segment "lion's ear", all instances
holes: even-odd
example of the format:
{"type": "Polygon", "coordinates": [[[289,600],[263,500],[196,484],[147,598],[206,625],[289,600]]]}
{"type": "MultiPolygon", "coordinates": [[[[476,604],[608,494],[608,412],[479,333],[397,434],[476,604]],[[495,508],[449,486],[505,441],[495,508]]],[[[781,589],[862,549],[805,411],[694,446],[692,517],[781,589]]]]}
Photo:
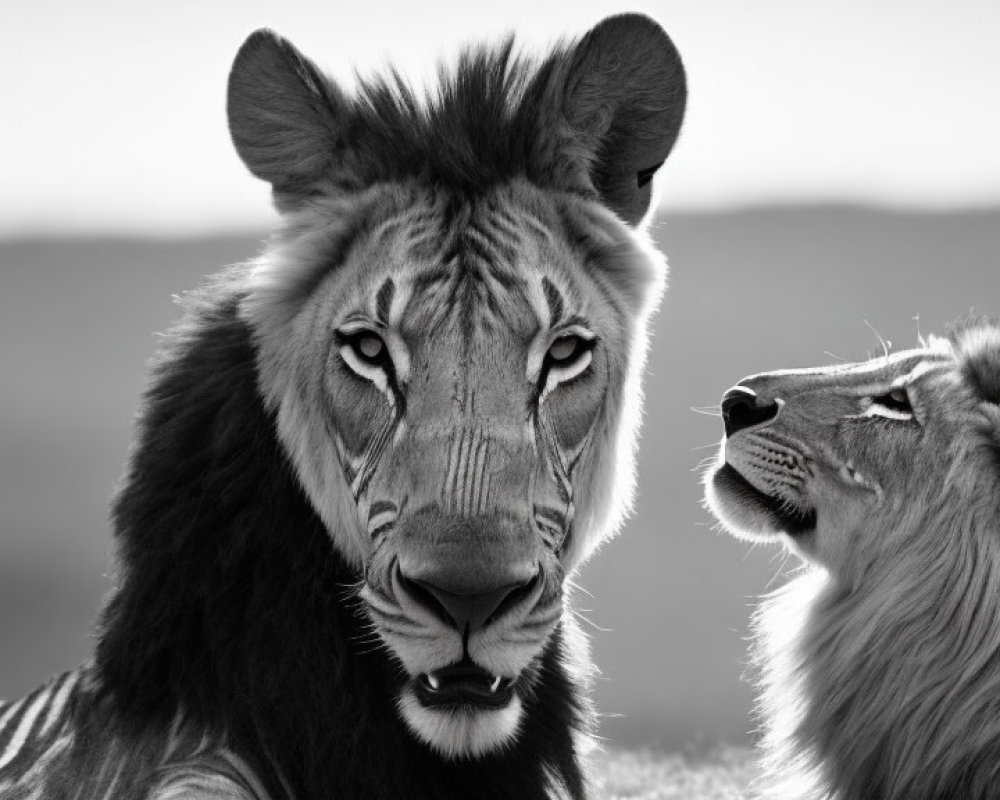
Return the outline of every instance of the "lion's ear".
{"type": "Polygon", "coordinates": [[[290,43],[270,30],[260,29],[250,35],[237,53],[229,76],[227,96],[227,111],[230,133],[237,152],[249,170],[256,176],[271,183],[277,193],[297,193],[322,176],[343,180],[349,176],[336,174],[343,165],[349,104],[336,85],[290,43]]]}
{"type": "Polygon", "coordinates": [[[981,321],[964,327],[955,337],[955,349],[961,371],[966,382],[982,401],[1000,405],[1000,324],[986,321],[981,321]]]}
{"type": "Polygon", "coordinates": [[[652,20],[640,14],[624,14],[607,18],[585,35],[570,55],[563,97],[562,111],[587,172],[581,179],[591,185],[578,188],[595,191],[603,202],[632,226],[641,221],[650,206],[652,176],[667,158],[678,136],[686,104],[686,77],[679,54],[667,34],[652,20]]]}

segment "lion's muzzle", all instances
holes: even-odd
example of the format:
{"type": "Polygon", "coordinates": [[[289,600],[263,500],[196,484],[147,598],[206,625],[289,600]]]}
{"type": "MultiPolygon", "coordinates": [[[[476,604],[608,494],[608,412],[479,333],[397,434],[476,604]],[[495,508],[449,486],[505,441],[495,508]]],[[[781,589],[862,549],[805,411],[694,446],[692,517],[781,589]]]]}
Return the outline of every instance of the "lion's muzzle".
{"type": "Polygon", "coordinates": [[[457,517],[428,509],[402,520],[397,533],[398,558],[393,583],[398,593],[397,599],[405,609],[421,607],[466,636],[472,635],[492,623],[531,594],[541,578],[537,538],[528,525],[501,514],[472,517],[457,517]]]}
{"type": "Polygon", "coordinates": [[[760,397],[751,389],[742,385],[737,385],[725,393],[721,403],[721,410],[724,422],[726,436],[730,437],[743,430],[767,423],[776,417],[780,409],[780,403],[775,400],[760,397]]]}
{"type": "Polygon", "coordinates": [[[533,525],[508,513],[467,516],[453,515],[435,506],[426,506],[417,512],[404,515],[384,545],[378,549],[368,571],[368,582],[362,594],[379,632],[403,663],[419,691],[416,697],[434,706],[445,699],[454,704],[488,706],[509,695],[509,688],[539,655],[561,612],[563,574],[553,554],[547,551],[533,525]]]}

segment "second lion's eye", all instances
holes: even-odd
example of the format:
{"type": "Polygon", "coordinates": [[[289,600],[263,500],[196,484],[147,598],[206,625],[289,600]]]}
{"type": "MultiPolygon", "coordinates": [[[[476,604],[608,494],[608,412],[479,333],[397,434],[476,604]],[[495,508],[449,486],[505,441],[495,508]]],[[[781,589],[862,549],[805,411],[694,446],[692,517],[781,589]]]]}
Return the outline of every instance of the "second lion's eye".
{"type": "Polygon", "coordinates": [[[911,411],[910,404],[910,398],[905,389],[893,389],[892,391],[875,398],[875,402],[882,406],[893,409],[895,411],[911,411]]]}
{"type": "Polygon", "coordinates": [[[899,387],[884,394],[870,397],[864,416],[879,417],[903,421],[909,421],[914,419],[914,411],[910,399],[909,394],[905,388],[899,387]]]}
{"type": "Polygon", "coordinates": [[[874,403],[900,413],[912,413],[912,410],[908,394],[904,389],[895,389],[885,394],[872,399],[874,403]]]}

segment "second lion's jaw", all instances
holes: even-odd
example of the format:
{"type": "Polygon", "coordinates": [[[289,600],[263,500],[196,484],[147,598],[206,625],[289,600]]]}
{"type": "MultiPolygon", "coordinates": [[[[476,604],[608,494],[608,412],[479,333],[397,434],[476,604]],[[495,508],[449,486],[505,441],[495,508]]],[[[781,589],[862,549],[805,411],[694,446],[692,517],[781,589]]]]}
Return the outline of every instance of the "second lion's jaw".
{"type": "Polygon", "coordinates": [[[727,460],[723,448],[718,462],[708,473],[705,480],[706,500],[710,509],[729,531],[737,536],[760,540],[766,540],[785,534],[796,537],[813,532],[817,523],[817,513],[815,508],[764,492],[727,460]]]}
{"type": "Polygon", "coordinates": [[[836,472],[839,478],[848,486],[855,489],[861,489],[874,494],[880,498],[884,495],[879,483],[874,479],[856,468],[850,460],[846,460],[835,467],[836,472]]]}

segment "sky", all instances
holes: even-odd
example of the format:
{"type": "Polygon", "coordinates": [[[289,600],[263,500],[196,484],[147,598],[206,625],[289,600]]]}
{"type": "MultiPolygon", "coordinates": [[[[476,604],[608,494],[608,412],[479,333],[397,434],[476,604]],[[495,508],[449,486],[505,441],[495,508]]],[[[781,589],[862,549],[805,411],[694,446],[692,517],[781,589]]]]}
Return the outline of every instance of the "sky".
{"type": "Polygon", "coordinates": [[[218,230],[267,228],[274,220],[267,186],[248,175],[230,145],[225,118],[225,83],[231,61],[243,39],[255,28],[269,26],[291,40],[345,87],[352,87],[355,68],[363,75],[392,63],[419,84],[466,42],[494,39],[512,29],[527,52],[539,52],[561,37],[580,35],[606,15],[634,9],[655,17],[675,40],[688,69],[690,100],[682,138],[659,178],[661,202],[670,209],[712,209],[761,203],[844,202],[941,209],[1000,204],[999,4],[988,0],[663,0],[631,3],[579,0],[571,5],[524,0],[497,2],[329,2],[226,0],[150,4],[109,0],[81,3],[20,0],[0,7],[0,236],[40,233],[117,233],[200,234],[218,230]]]}

